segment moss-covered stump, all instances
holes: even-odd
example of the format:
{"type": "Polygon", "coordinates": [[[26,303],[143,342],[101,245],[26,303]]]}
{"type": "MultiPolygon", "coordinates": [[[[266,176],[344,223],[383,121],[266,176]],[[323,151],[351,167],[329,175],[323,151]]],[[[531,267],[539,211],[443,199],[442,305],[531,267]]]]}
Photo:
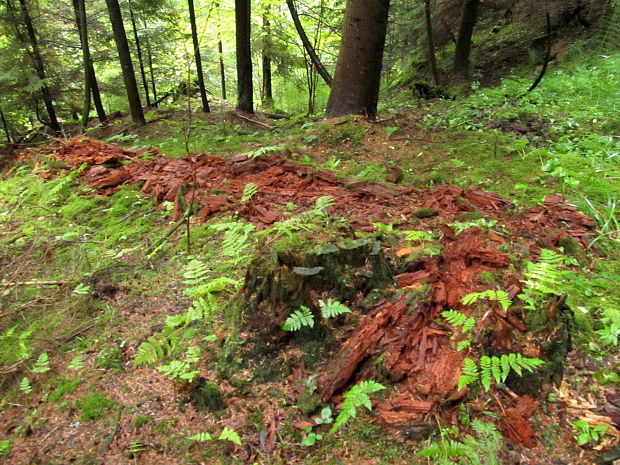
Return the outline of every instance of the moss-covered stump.
{"type": "Polygon", "coordinates": [[[219,388],[215,383],[211,382],[204,378],[199,377],[190,395],[190,400],[196,407],[198,411],[216,413],[223,411],[226,407],[222,394],[219,388]]]}
{"type": "Polygon", "coordinates": [[[243,291],[244,305],[244,319],[250,328],[261,334],[271,334],[282,325],[291,312],[297,310],[302,305],[312,308],[316,307],[318,300],[330,298],[343,302],[358,302],[375,289],[383,289],[393,283],[393,276],[382,250],[381,243],[372,239],[345,239],[337,242],[324,242],[317,245],[305,245],[296,250],[279,251],[275,249],[266,250],[250,266],[247,272],[243,291]]]}
{"type": "Polygon", "coordinates": [[[524,371],[522,376],[510,375],[506,384],[515,392],[520,395],[529,395],[533,397],[538,395],[553,385],[559,386],[563,377],[568,354],[572,349],[572,331],[574,327],[574,312],[566,303],[567,295],[562,296],[552,296],[540,311],[527,311],[525,319],[528,328],[527,341],[523,352],[525,356],[541,358],[546,363],[532,372],[524,371]]]}

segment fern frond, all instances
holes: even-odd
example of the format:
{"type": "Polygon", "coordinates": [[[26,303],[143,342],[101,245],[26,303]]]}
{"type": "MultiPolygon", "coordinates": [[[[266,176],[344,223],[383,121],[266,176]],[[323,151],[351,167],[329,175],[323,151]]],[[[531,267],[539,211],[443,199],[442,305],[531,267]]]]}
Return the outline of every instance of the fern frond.
{"type": "Polygon", "coordinates": [[[20,383],[20,390],[26,394],[30,394],[33,390],[30,381],[27,377],[23,377],[20,383]]]}
{"type": "Polygon", "coordinates": [[[463,374],[459,377],[458,382],[458,391],[469,385],[475,382],[479,379],[479,373],[478,366],[475,361],[469,358],[465,358],[461,370],[463,374]]]}
{"type": "Polygon", "coordinates": [[[328,434],[328,435],[332,435],[339,427],[350,419],[356,416],[356,411],[357,407],[362,406],[366,407],[368,410],[372,410],[372,405],[369,394],[385,389],[385,386],[373,380],[367,380],[361,382],[350,389],[348,392],[344,394],[344,400],[341,411],[334,422],[328,434]]]}
{"type": "Polygon", "coordinates": [[[461,302],[465,305],[470,305],[480,300],[485,299],[492,301],[497,301],[502,307],[506,311],[511,306],[511,301],[508,297],[508,295],[505,291],[501,290],[488,290],[481,292],[475,292],[468,294],[461,299],[461,302]]]}
{"type": "Polygon", "coordinates": [[[492,382],[492,376],[491,367],[492,365],[491,358],[487,356],[482,356],[480,359],[480,364],[479,368],[480,372],[480,380],[486,392],[489,390],[492,382]]]}
{"type": "Polygon", "coordinates": [[[335,301],[330,298],[325,302],[319,299],[319,305],[321,312],[322,316],[325,320],[347,313],[351,313],[351,310],[346,306],[338,301],[335,301]]]}
{"type": "Polygon", "coordinates": [[[307,326],[311,328],[314,327],[314,316],[311,311],[308,307],[302,305],[299,310],[292,313],[287,319],[281,328],[286,331],[296,331],[300,329],[305,326],[307,326]]]}
{"type": "Polygon", "coordinates": [[[43,373],[48,371],[51,369],[50,366],[49,357],[46,352],[42,352],[37,359],[34,364],[31,371],[34,373],[43,373]]]}
{"type": "Polygon", "coordinates": [[[249,183],[244,186],[244,187],[240,200],[241,203],[244,203],[252,199],[258,192],[258,186],[254,183],[249,183]]]}
{"type": "Polygon", "coordinates": [[[205,442],[213,440],[212,436],[207,432],[201,432],[194,435],[188,437],[188,439],[194,441],[205,442]]]}
{"type": "Polygon", "coordinates": [[[227,440],[232,442],[240,446],[242,445],[240,437],[238,433],[231,429],[225,426],[219,437],[218,436],[218,440],[227,440]]]}

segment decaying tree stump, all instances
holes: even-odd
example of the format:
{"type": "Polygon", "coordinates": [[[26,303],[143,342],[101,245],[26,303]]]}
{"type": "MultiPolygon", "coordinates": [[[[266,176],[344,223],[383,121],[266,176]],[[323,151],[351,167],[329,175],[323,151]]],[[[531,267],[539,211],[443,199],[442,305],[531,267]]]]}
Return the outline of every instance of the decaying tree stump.
{"type": "Polygon", "coordinates": [[[375,289],[384,289],[394,282],[390,268],[384,256],[381,243],[371,239],[350,239],[334,243],[325,243],[299,250],[278,251],[273,249],[265,252],[252,263],[247,271],[243,293],[245,303],[244,308],[244,319],[250,328],[262,334],[268,334],[281,327],[288,316],[302,305],[316,307],[318,300],[330,298],[344,302],[353,302],[362,299],[375,289]]]}

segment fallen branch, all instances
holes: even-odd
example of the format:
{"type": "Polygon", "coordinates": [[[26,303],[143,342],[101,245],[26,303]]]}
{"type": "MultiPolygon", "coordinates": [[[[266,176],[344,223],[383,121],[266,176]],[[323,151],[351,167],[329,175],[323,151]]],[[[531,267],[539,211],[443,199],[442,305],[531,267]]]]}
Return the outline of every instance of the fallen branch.
{"type": "Polygon", "coordinates": [[[68,283],[68,281],[25,281],[23,282],[14,282],[0,283],[0,287],[4,287],[29,286],[33,286],[40,285],[44,286],[57,285],[64,285],[68,283]]]}
{"type": "Polygon", "coordinates": [[[273,129],[273,127],[261,122],[242,115],[235,112],[231,112],[231,114],[240,118],[256,124],[269,129],[273,129]]]}
{"type": "Polygon", "coordinates": [[[123,405],[119,404],[117,407],[112,429],[105,439],[102,443],[99,449],[99,453],[102,457],[101,458],[101,463],[105,463],[103,457],[111,444],[119,429],[121,416],[123,408],[123,405]]]}

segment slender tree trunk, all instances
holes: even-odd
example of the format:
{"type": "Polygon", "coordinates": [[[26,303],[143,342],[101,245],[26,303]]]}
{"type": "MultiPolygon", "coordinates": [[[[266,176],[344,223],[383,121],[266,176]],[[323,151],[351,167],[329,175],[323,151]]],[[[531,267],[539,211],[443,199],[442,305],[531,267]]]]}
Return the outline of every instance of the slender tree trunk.
{"type": "Polygon", "coordinates": [[[145,93],[147,107],[151,107],[151,102],[150,98],[148,85],[146,77],[145,68],[143,58],[141,45],[139,37],[134,13],[130,2],[129,6],[130,18],[131,21],[136,48],[137,55],[142,82],[145,93]]]}
{"type": "Polygon", "coordinates": [[[222,100],[226,100],[227,96],[226,93],[226,89],[225,70],[223,58],[223,47],[221,37],[218,33],[218,46],[219,60],[220,74],[221,86],[222,100]]]}
{"type": "Polygon", "coordinates": [[[458,83],[468,82],[469,76],[469,69],[470,65],[469,61],[471,49],[471,44],[474,27],[477,19],[480,0],[465,0],[456,44],[453,71],[453,82],[458,83]]]}
{"type": "Polygon", "coordinates": [[[11,144],[13,142],[10,133],[8,125],[1,107],[0,108],[0,119],[2,122],[3,128],[6,136],[7,142],[7,144],[11,144]]]}
{"type": "Polygon", "coordinates": [[[327,85],[331,87],[332,81],[332,77],[323,65],[309,40],[301,23],[296,9],[293,0],[286,0],[290,13],[299,36],[306,51],[316,69],[327,85]]]}
{"type": "Polygon", "coordinates": [[[114,38],[118,52],[131,114],[132,121],[137,125],[144,125],[145,121],[138,88],[125,31],[120,8],[118,0],[106,0],[107,7],[113,31],[114,38]]]}
{"type": "Polygon", "coordinates": [[[273,107],[272,77],[271,56],[270,58],[271,50],[271,46],[269,12],[269,5],[266,12],[263,17],[263,24],[265,31],[265,39],[262,56],[262,80],[263,84],[262,88],[263,100],[263,106],[270,108],[273,107]]]}
{"type": "Polygon", "coordinates": [[[86,127],[90,110],[91,94],[95,106],[100,123],[104,125],[107,118],[101,99],[98,84],[90,51],[88,37],[87,20],[84,0],[73,0],[73,4],[76,18],[76,22],[79,33],[84,65],[85,85],[85,91],[82,118],[82,126],[86,127]]]}
{"type": "Polygon", "coordinates": [[[34,27],[29,12],[26,0],[18,0],[21,6],[22,20],[26,28],[31,49],[31,55],[37,76],[42,81],[41,88],[41,94],[49,119],[49,126],[54,132],[59,133],[61,128],[56,115],[50,90],[46,82],[46,75],[44,63],[40,50],[34,27]]]}
{"type": "Polygon", "coordinates": [[[436,59],[433,32],[432,26],[431,13],[430,0],[425,0],[425,17],[427,33],[429,58],[431,66],[432,74],[435,84],[439,85],[440,83],[436,59]]]}
{"type": "MultiPolygon", "coordinates": [[[[148,62],[151,85],[153,96],[153,106],[157,108],[157,95],[156,84],[153,65],[153,56],[149,38],[147,33],[145,36],[145,43],[147,51],[147,58],[148,62]]],[[[146,21],[143,20],[143,24],[146,30],[146,21]]]]}
{"type": "Polygon", "coordinates": [[[250,0],[235,0],[236,40],[237,75],[238,83],[238,92],[237,109],[249,113],[253,113],[253,93],[252,70],[252,62],[250,40],[250,33],[251,27],[250,23],[251,13],[251,7],[250,0]]]}
{"type": "Polygon", "coordinates": [[[189,13],[195,60],[197,71],[197,77],[200,94],[201,95],[202,107],[203,112],[208,112],[210,111],[205,87],[202,66],[201,57],[198,39],[196,22],[194,4],[194,0],[188,0],[189,13]]]}
{"type": "Polygon", "coordinates": [[[354,114],[365,115],[372,119],[376,117],[382,62],[387,26],[389,7],[389,0],[348,0],[343,23],[343,36],[338,58],[335,74],[327,106],[327,117],[333,117],[354,114]]]}

